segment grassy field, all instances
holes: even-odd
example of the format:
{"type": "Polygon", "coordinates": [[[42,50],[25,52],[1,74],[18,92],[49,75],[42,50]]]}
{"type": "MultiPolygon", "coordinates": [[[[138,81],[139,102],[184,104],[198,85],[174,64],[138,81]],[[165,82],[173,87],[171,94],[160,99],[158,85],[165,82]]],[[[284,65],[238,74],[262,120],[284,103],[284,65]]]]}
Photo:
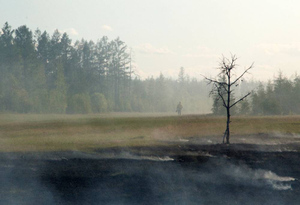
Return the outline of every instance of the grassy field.
{"type": "MultiPolygon", "coordinates": [[[[131,114],[117,113],[115,114],[91,115],[64,115],[0,114],[0,152],[42,151],[58,151],[71,150],[90,151],[94,149],[121,146],[142,146],[165,145],[173,141],[195,138],[217,139],[220,143],[222,140],[222,135],[225,129],[226,118],[201,115],[188,115],[179,117],[165,114],[131,114]]],[[[271,117],[233,117],[231,127],[232,139],[254,135],[270,134],[279,133],[284,135],[289,134],[295,134],[296,135],[300,133],[300,116],[273,116],[271,117]]]]}

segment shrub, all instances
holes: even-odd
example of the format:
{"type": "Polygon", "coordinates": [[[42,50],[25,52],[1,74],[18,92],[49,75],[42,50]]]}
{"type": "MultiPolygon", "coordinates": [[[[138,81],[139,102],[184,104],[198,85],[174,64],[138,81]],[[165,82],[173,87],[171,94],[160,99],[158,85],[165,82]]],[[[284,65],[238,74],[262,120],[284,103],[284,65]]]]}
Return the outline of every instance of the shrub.
{"type": "Polygon", "coordinates": [[[100,113],[107,112],[108,108],[108,104],[106,99],[104,95],[101,93],[94,93],[91,97],[91,101],[92,111],[95,113],[100,113]]]}
{"type": "Polygon", "coordinates": [[[68,101],[68,105],[67,112],[75,114],[76,113],[80,114],[84,114],[91,113],[91,102],[89,94],[83,93],[81,94],[76,94],[71,97],[68,101]]]}

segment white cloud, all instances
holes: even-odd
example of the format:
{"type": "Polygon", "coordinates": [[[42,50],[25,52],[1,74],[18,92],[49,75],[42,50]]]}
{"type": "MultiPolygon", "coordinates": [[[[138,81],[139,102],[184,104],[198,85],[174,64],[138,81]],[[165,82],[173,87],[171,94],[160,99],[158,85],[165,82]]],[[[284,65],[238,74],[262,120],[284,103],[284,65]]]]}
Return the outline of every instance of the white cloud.
{"type": "Polygon", "coordinates": [[[281,53],[286,54],[292,55],[296,54],[300,54],[300,43],[298,42],[293,42],[295,43],[283,44],[275,44],[277,43],[271,44],[260,44],[256,46],[258,48],[262,50],[265,54],[269,55],[273,55],[281,53]]]}
{"type": "Polygon", "coordinates": [[[132,69],[133,73],[132,78],[135,78],[136,77],[143,80],[148,78],[149,77],[154,76],[152,77],[157,77],[159,76],[159,72],[149,72],[141,69],[141,68],[137,63],[133,62],[132,63],[132,69]]]}
{"type": "Polygon", "coordinates": [[[61,33],[66,33],[70,35],[75,36],[79,35],[79,34],[75,28],[68,28],[66,29],[58,31],[61,33]]]}
{"type": "Polygon", "coordinates": [[[138,65],[136,63],[134,70],[133,68],[134,73],[133,77],[135,77],[135,76],[141,79],[145,79],[150,76],[150,73],[147,73],[140,69],[138,65]]]}
{"type": "Polygon", "coordinates": [[[72,28],[71,28],[66,31],[72,35],[77,35],[75,36],[79,35],[79,34],[76,29],[72,28]]]}
{"type": "Polygon", "coordinates": [[[112,31],[113,30],[111,26],[106,25],[102,25],[101,29],[102,28],[104,30],[108,31],[112,31]]]}
{"type": "Polygon", "coordinates": [[[2,29],[0,29],[0,35],[4,34],[3,33],[2,29]]]}
{"type": "Polygon", "coordinates": [[[219,56],[220,55],[213,54],[197,53],[187,53],[183,56],[189,58],[218,58],[219,56]]]}
{"type": "Polygon", "coordinates": [[[185,54],[182,56],[189,58],[215,58],[219,57],[214,50],[204,46],[197,46],[196,49],[195,49],[191,52],[185,54]]]}
{"type": "Polygon", "coordinates": [[[141,53],[148,54],[172,54],[175,52],[173,52],[168,48],[166,46],[158,48],[154,47],[153,45],[149,43],[144,43],[146,44],[141,44],[135,47],[136,50],[141,53]]]}

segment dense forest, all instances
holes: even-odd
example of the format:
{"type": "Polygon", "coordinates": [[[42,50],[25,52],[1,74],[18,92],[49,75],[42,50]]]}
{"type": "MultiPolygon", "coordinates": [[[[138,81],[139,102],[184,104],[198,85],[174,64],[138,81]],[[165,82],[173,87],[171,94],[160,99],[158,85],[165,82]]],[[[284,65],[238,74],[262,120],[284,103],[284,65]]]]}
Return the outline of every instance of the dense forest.
{"type": "MultiPolygon", "coordinates": [[[[97,42],[82,40],[73,43],[66,33],[61,33],[56,29],[51,36],[47,31],[34,30],[34,32],[24,25],[14,29],[6,22],[0,32],[0,112],[17,113],[92,113],[115,112],[175,112],[177,103],[181,101],[184,107],[183,113],[207,113],[211,112],[216,115],[225,115],[225,110],[216,96],[209,96],[210,88],[204,80],[197,80],[186,75],[183,67],[178,68],[178,79],[167,78],[161,74],[155,78],[140,79],[133,68],[131,50],[120,38],[109,40],[107,36],[100,37],[97,42]]],[[[236,107],[233,114],[273,115],[300,114],[300,77],[296,75],[291,79],[286,78],[280,71],[278,76],[267,83],[244,80],[235,90],[234,95],[238,97],[251,89],[253,94],[236,107]]]]}
{"type": "Polygon", "coordinates": [[[73,43],[66,33],[62,34],[56,29],[51,36],[47,31],[42,32],[38,29],[33,32],[26,26],[21,26],[14,30],[6,22],[0,33],[0,112],[23,113],[91,113],[114,112],[175,112],[176,104],[181,100],[183,104],[185,112],[205,113],[210,111],[210,101],[208,95],[209,89],[204,81],[189,78],[184,72],[184,68],[178,68],[178,79],[168,79],[161,74],[157,79],[152,77],[142,80],[136,75],[132,66],[131,51],[121,39],[109,40],[105,35],[96,42],[83,40],[73,43]]]}
{"type": "Polygon", "coordinates": [[[300,114],[300,76],[296,75],[290,78],[285,77],[281,71],[280,71],[275,79],[265,84],[260,83],[252,96],[251,103],[252,110],[252,114],[259,115],[283,115],[300,114]]]}

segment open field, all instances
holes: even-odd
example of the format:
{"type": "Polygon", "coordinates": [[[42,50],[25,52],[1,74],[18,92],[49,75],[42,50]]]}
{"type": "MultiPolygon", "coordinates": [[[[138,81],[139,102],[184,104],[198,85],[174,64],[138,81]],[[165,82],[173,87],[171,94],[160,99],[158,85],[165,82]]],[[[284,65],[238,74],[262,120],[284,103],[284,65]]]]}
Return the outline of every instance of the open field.
{"type": "Polygon", "coordinates": [[[201,115],[186,115],[181,117],[164,114],[123,114],[91,115],[0,115],[0,198],[0,204],[58,204],[96,204],[123,204],[127,205],[154,204],[172,205],[177,204],[230,205],[234,204],[257,205],[266,205],[299,204],[300,196],[300,116],[244,117],[233,117],[231,126],[232,136],[230,146],[220,144],[225,126],[225,118],[201,115]]]}
{"type": "MultiPolygon", "coordinates": [[[[133,114],[119,113],[115,114],[91,115],[40,115],[0,114],[0,152],[46,151],[66,151],[71,150],[86,151],[90,151],[101,148],[143,146],[166,145],[187,142],[194,144],[208,144],[221,143],[222,139],[222,135],[225,129],[225,118],[202,115],[195,115],[173,116],[165,114],[156,115],[154,114],[133,114]]],[[[231,130],[231,143],[272,144],[279,142],[282,143],[291,143],[298,142],[300,138],[300,116],[271,116],[269,117],[232,117],[231,130]]]]}

